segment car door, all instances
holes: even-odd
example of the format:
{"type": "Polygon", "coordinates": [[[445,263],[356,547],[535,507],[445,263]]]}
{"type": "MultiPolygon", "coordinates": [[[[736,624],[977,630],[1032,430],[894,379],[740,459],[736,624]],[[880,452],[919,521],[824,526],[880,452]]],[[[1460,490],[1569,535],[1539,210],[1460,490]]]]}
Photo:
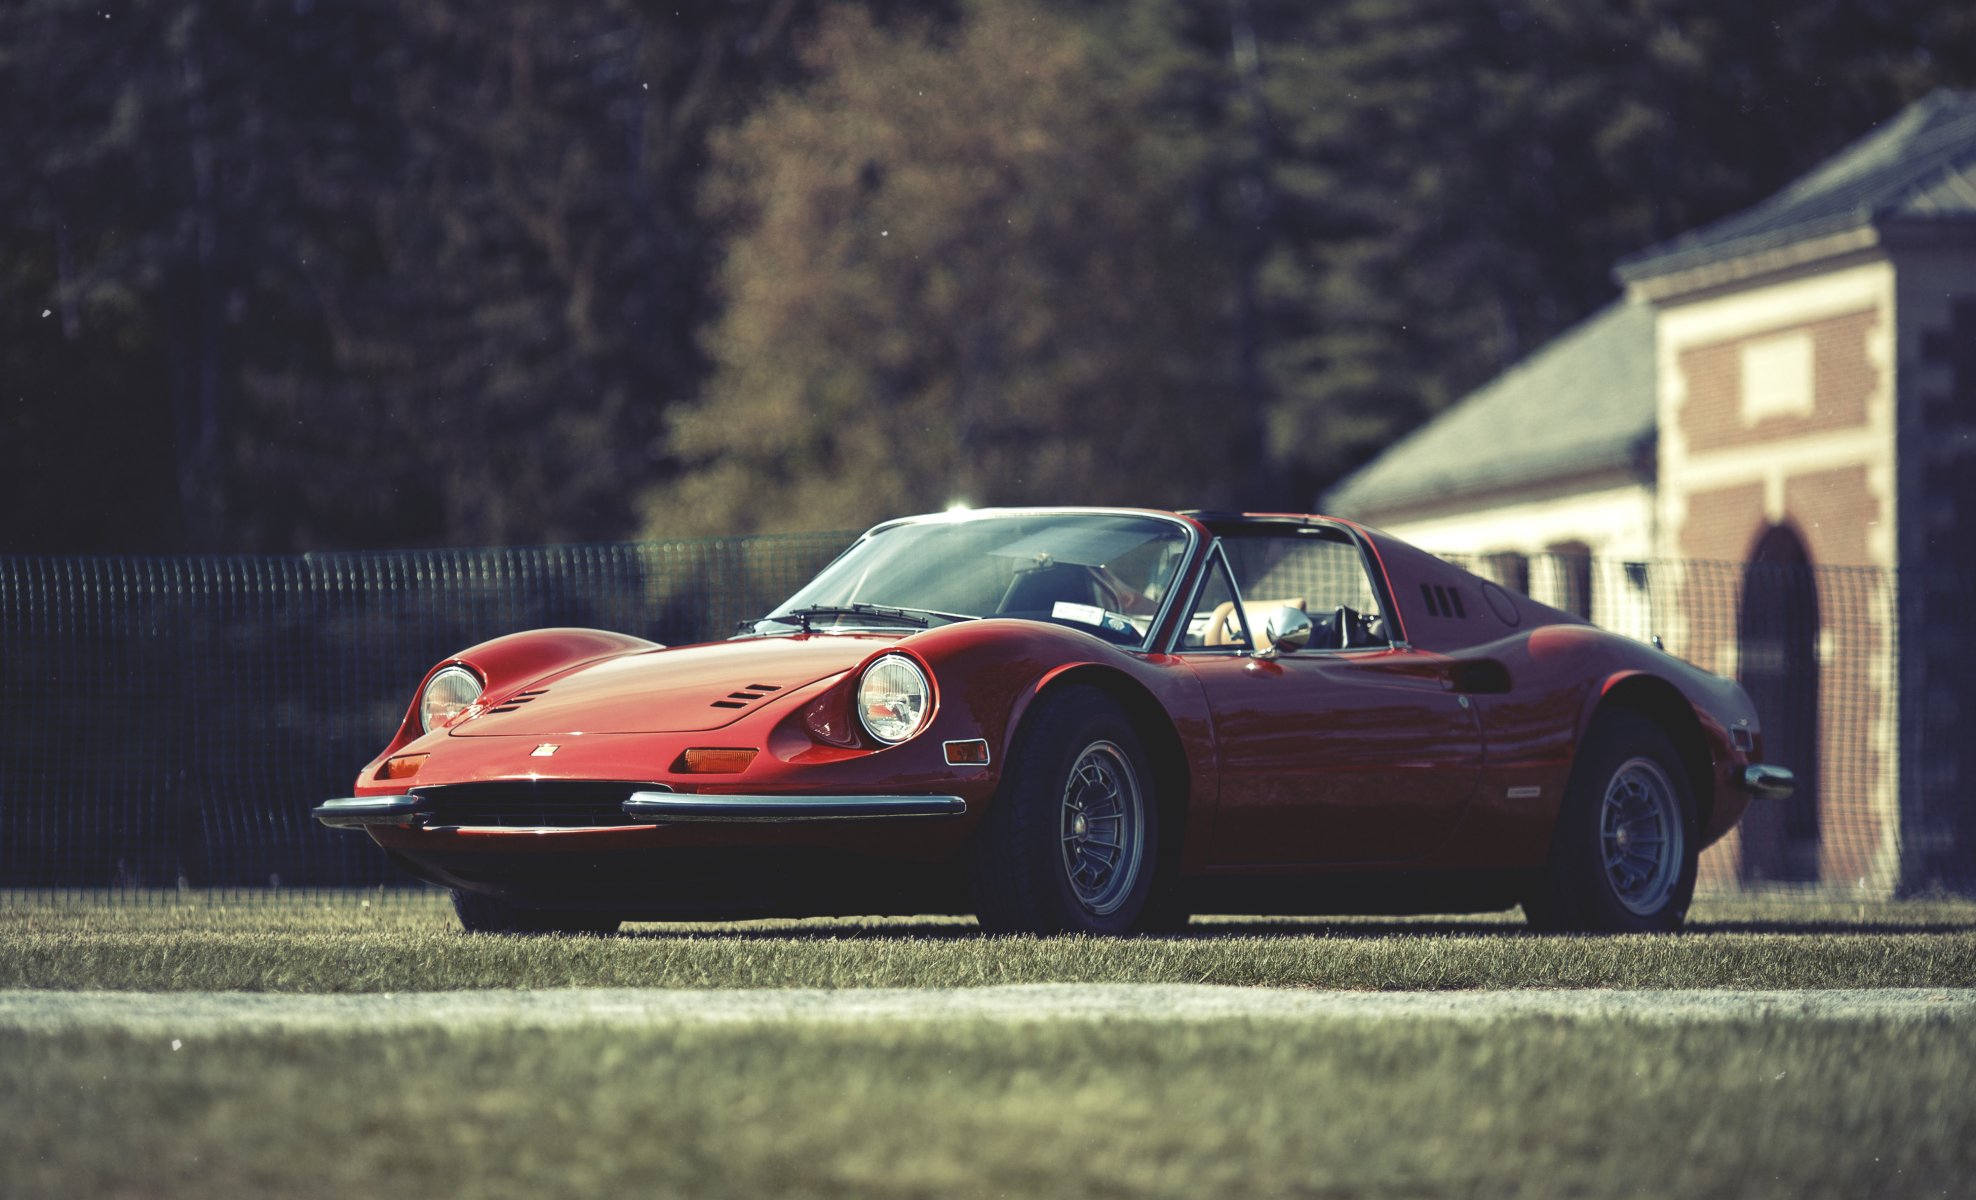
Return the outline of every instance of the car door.
{"type": "Polygon", "coordinates": [[[1195,626],[1220,616],[1227,626],[1195,633],[1179,651],[1201,682],[1213,720],[1219,757],[1220,789],[1210,862],[1227,867],[1400,862],[1428,855],[1451,835],[1479,785],[1483,750],[1480,723],[1470,699],[1453,691],[1447,657],[1390,643],[1384,637],[1379,594],[1368,582],[1359,548],[1340,530],[1334,540],[1300,535],[1287,545],[1268,546],[1246,539],[1224,539],[1225,563],[1236,581],[1234,604],[1217,598],[1212,573],[1196,604],[1195,626]],[[1273,596],[1315,610],[1312,648],[1272,656],[1263,627],[1273,596]]]}

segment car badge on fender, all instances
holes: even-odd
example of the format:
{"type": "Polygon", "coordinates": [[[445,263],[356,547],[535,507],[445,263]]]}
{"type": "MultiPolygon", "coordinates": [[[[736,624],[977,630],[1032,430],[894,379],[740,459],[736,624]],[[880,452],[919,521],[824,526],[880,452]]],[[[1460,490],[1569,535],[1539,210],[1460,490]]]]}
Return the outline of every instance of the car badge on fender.
{"type": "Polygon", "coordinates": [[[538,744],[531,753],[531,757],[546,757],[553,756],[560,748],[559,744],[546,744],[538,744]]]}

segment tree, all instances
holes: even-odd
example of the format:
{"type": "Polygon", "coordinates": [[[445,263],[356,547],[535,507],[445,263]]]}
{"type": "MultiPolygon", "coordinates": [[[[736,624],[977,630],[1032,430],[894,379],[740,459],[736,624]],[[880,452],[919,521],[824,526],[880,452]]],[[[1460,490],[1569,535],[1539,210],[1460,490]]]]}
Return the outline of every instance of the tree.
{"type": "Polygon", "coordinates": [[[718,141],[707,205],[730,235],[720,285],[725,309],[705,341],[716,367],[703,401],[673,419],[673,448],[695,466],[648,499],[646,528],[655,535],[854,526],[893,513],[965,503],[1211,503],[1240,489],[1229,466],[1261,448],[1239,447],[1225,335],[1230,271],[1212,230],[1187,203],[1199,163],[1199,131],[1148,120],[1161,81],[1134,61],[1144,26],[1070,20],[1026,3],[968,5],[957,26],[882,28],[857,8],[837,11],[822,23],[807,55],[813,81],[774,100],[718,141]]]}
{"type": "Polygon", "coordinates": [[[693,211],[705,135],[794,68],[789,47],[816,5],[799,0],[702,0],[699,4],[532,0],[491,10],[461,2],[309,4],[263,0],[228,5],[139,0],[96,7],[29,0],[9,11],[0,45],[0,141],[10,153],[0,184],[0,387],[0,457],[9,517],[0,549],[245,550],[611,538],[631,533],[637,492],[666,473],[662,413],[705,369],[694,339],[716,250],[693,211]]]}
{"type": "Polygon", "coordinates": [[[0,550],[258,550],[616,538],[630,533],[853,524],[900,508],[1035,498],[1303,507],[1320,487],[1611,297],[1614,259],[1762,198],[1931,87],[1976,83],[1976,7],[1939,0],[1627,0],[1085,0],[1065,5],[870,0],[820,21],[821,0],[523,0],[515,4],[165,0],[20,0],[6,11],[0,76],[0,550]]]}

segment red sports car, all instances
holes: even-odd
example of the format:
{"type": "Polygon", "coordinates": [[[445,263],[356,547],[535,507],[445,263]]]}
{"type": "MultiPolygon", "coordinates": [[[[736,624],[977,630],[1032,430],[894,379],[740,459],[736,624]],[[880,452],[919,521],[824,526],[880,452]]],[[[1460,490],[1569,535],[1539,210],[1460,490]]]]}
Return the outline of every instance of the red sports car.
{"type": "Polygon", "coordinates": [[[1326,517],[1039,508],[965,511],[881,523],[739,638],[677,649],[595,629],[545,629],[495,638],[432,667],[390,745],[357,777],[356,794],[314,808],[325,825],[361,829],[410,871],[452,889],[461,923],[471,931],[610,931],[626,920],[972,911],[988,931],[1124,933],[1170,928],[1194,913],[1477,912],[1520,905],[1538,927],[1585,931],[1672,930],[1681,925],[1695,885],[1697,853],[1732,828],[1752,798],[1789,795],[1790,772],[1761,763],[1757,714],[1739,685],[1512,592],[1374,530],[1326,517]]]}

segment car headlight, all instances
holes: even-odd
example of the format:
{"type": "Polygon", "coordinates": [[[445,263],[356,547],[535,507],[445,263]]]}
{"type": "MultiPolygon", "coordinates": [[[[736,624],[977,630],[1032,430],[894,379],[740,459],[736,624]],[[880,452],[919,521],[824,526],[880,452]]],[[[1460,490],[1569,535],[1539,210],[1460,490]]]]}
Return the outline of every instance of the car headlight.
{"type": "Polygon", "coordinates": [[[419,716],[422,732],[429,732],[450,720],[473,703],[482,693],[483,685],[476,675],[464,667],[455,665],[437,672],[426,685],[420,697],[419,716]]]}
{"type": "Polygon", "coordinates": [[[880,742],[893,745],[907,740],[922,730],[931,717],[931,690],[925,675],[913,661],[898,655],[886,655],[873,662],[865,671],[858,684],[856,709],[864,729],[880,742]]]}

